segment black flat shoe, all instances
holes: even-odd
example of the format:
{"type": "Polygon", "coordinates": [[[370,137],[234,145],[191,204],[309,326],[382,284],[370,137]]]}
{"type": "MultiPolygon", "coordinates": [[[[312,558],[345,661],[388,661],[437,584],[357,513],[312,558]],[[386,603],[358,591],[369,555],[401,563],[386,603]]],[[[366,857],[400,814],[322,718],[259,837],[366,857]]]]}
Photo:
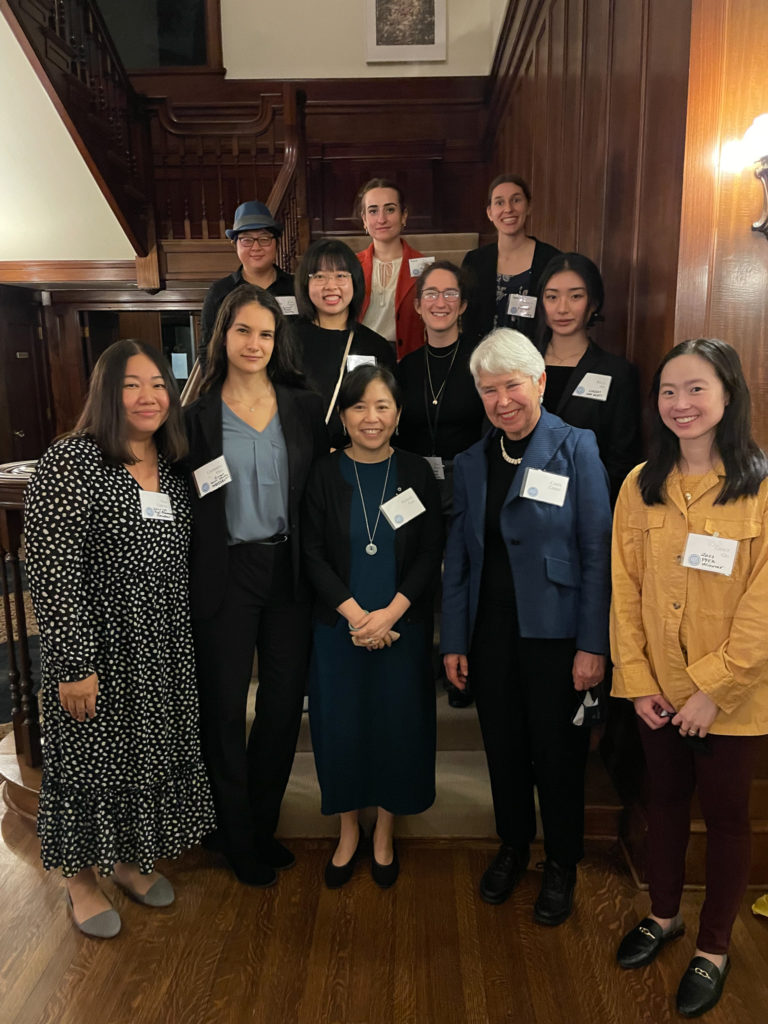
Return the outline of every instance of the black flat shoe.
{"type": "Polygon", "coordinates": [[[231,867],[238,880],[243,884],[257,888],[264,888],[274,886],[277,881],[277,873],[271,865],[254,860],[242,861],[238,859],[229,861],[231,867]]]}
{"type": "Polygon", "coordinates": [[[479,886],[480,897],[486,902],[495,905],[502,903],[509,897],[527,869],[529,854],[528,850],[523,851],[511,845],[502,844],[493,860],[482,876],[479,886]]]}
{"type": "Polygon", "coordinates": [[[548,926],[556,926],[564,922],[572,912],[574,891],[576,882],[576,865],[563,866],[548,858],[543,865],[544,873],[540,892],[534,906],[534,919],[537,923],[548,926]]]}
{"type": "Polygon", "coordinates": [[[275,871],[280,871],[289,869],[295,865],[296,859],[294,853],[273,837],[270,837],[258,843],[257,848],[257,854],[260,860],[272,867],[275,871]]]}
{"type": "Polygon", "coordinates": [[[324,879],[326,887],[330,889],[338,889],[345,885],[352,877],[355,862],[359,855],[364,836],[363,831],[360,825],[357,845],[349,861],[342,865],[338,866],[333,863],[333,854],[326,865],[324,873],[324,879]]]}
{"type": "Polygon", "coordinates": [[[444,687],[448,696],[449,707],[458,708],[470,707],[474,702],[474,695],[466,689],[462,690],[450,683],[451,682],[445,682],[444,687]]]}
{"type": "Polygon", "coordinates": [[[727,958],[722,968],[716,967],[714,963],[702,956],[696,956],[690,962],[688,968],[682,978],[677,992],[676,1005],[678,1013],[687,1018],[697,1017],[713,1008],[721,997],[725,981],[730,968],[730,959],[727,958]]]}
{"type": "Polygon", "coordinates": [[[385,889],[391,887],[397,880],[399,873],[399,861],[396,847],[393,840],[393,858],[390,864],[382,865],[375,859],[375,855],[372,854],[371,861],[371,875],[374,882],[381,888],[385,889]]]}
{"type": "Polygon", "coordinates": [[[682,923],[672,927],[665,932],[657,922],[647,916],[623,937],[617,951],[617,963],[624,969],[632,969],[646,966],[652,962],[664,945],[684,935],[686,926],[682,923]]]}

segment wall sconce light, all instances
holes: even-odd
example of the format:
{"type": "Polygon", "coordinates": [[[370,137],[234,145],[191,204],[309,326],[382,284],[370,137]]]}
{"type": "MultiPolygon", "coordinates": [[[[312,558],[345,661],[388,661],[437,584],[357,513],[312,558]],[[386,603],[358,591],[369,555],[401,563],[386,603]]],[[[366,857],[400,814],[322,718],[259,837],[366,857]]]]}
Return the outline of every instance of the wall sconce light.
{"type": "Polygon", "coordinates": [[[743,136],[742,143],[745,154],[754,165],[754,174],[762,184],[763,192],[763,207],[761,219],[752,224],[752,230],[762,232],[768,241],[768,114],[762,114],[756,118],[743,136]]]}

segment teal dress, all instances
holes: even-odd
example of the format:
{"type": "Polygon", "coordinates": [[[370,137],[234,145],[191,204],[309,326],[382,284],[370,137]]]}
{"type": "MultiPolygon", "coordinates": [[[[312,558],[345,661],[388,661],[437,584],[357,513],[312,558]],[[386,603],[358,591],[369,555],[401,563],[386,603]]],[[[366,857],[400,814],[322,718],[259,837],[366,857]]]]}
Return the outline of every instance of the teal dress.
{"type": "MultiPolygon", "coordinates": [[[[428,624],[398,621],[393,628],[402,635],[388,648],[372,651],[352,645],[347,621],[341,615],[334,626],[316,622],[310,675],[309,706],[311,734],[324,814],[334,814],[377,805],[396,815],[418,813],[429,807],[435,799],[435,694],[431,676],[431,638],[428,624]]],[[[382,513],[375,533],[376,555],[365,553],[369,541],[352,460],[340,459],[341,475],[353,488],[349,527],[350,549],[350,590],[363,609],[374,610],[388,605],[396,593],[395,533],[382,513]]],[[[387,468],[387,461],[373,464],[356,463],[371,531],[381,502],[387,468]]],[[[383,501],[395,496],[397,488],[396,460],[392,460],[383,501]]]]}

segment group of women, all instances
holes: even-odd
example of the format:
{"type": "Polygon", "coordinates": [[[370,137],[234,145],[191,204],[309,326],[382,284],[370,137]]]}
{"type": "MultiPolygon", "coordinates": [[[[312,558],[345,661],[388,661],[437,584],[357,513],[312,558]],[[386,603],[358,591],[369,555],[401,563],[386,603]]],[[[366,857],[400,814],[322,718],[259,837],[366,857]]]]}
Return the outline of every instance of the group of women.
{"type": "Polygon", "coordinates": [[[729,967],[726,949],[749,867],[748,796],[759,740],[768,730],[768,647],[762,622],[768,579],[768,460],[751,438],[749,394],[735,349],[720,341],[683,342],[668,353],[653,381],[654,416],[649,460],[640,467],[637,374],[628,362],[599,348],[588,334],[605,300],[599,269],[581,254],[559,252],[525,234],[531,195],[524,181],[506,174],[491,185],[487,210],[499,242],[468,254],[463,267],[426,260],[400,237],[408,216],[400,188],[375,178],[359,194],[359,213],[373,244],[357,257],[337,240],[316,241],[304,255],[295,276],[296,320],[286,321],[274,289],[287,286],[273,262],[279,226],[258,202],[239,206],[231,233],[243,266],[212,287],[204,312],[205,368],[200,397],[182,413],[174,380],[160,354],[141,342],[119,341],[101,356],[76,429],[45,453],[27,490],[27,568],[42,639],[45,755],[38,827],[45,868],[62,868],[74,921],[88,935],[114,936],[121,921],[93,872],[112,877],[140,904],[165,907],[175,894],[153,863],[200,841],[222,852],[243,884],[270,886],[295,857],[274,835],[293,759],[307,678],[311,731],[324,813],[339,815],[340,836],[324,874],[331,889],[348,882],[361,849],[360,809],[376,807],[370,873],[382,888],[398,878],[394,816],[423,812],[434,800],[435,709],[431,662],[434,599],[444,558],[441,647],[446,674],[458,692],[473,686],[486,751],[500,848],[480,880],[480,895],[490,904],[505,901],[525,871],[536,830],[534,789],[538,790],[546,859],[533,917],[556,926],[571,914],[578,862],[583,856],[584,778],[591,692],[614,662],[613,694],[633,701],[648,767],[650,914],[624,937],[617,957],[622,968],[642,967],[684,929],[679,911],[692,791],[698,788],[709,835],[707,889],[695,955],[678,991],[678,1010],[691,1017],[715,1005],[729,967]],[[247,742],[243,727],[254,656],[259,657],[256,714],[247,742]]]}

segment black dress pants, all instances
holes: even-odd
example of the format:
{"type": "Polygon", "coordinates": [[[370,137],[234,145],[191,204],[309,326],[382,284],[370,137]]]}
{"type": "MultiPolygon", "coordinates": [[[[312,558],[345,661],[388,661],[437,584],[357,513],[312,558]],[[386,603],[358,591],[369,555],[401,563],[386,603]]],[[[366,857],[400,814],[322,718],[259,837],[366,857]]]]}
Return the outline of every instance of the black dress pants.
{"type": "Polygon", "coordinates": [[[497,832],[502,842],[525,851],[536,835],[534,785],[538,792],[546,856],[562,865],[575,865],[583,856],[584,808],[584,775],[589,743],[589,728],[575,727],[571,721],[584,695],[573,688],[572,666],[576,648],[573,639],[524,639],[518,635],[515,609],[481,602],[469,656],[469,679],[476,701],[489,770],[497,832]]]}
{"type": "Polygon", "coordinates": [[[214,616],[193,621],[200,696],[202,747],[216,806],[219,833],[229,857],[237,864],[258,860],[259,843],[271,837],[276,829],[282,800],[292,768],[299,729],[308,668],[311,628],[309,603],[294,602],[289,543],[271,545],[254,543],[230,547],[226,597],[214,616]],[[254,721],[246,744],[245,727],[247,700],[255,650],[258,654],[258,685],[254,721]]]}

